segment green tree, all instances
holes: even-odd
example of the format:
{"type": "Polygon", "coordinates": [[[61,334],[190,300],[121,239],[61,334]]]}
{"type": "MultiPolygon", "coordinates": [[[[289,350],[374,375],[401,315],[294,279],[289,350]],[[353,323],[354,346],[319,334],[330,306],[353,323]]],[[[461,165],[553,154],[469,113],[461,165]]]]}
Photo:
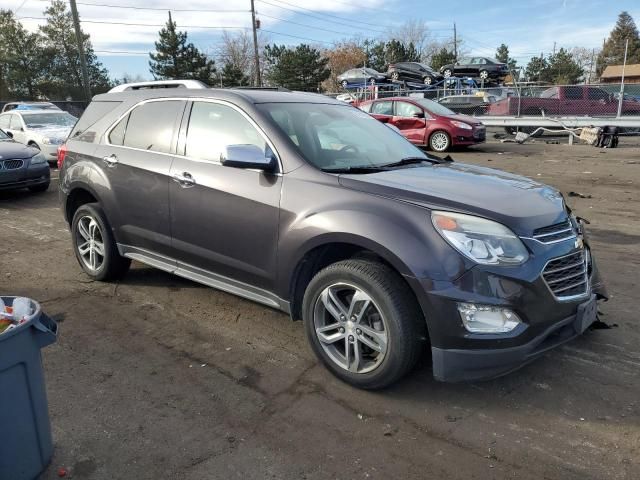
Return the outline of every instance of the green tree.
{"type": "Polygon", "coordinates": [[[223,68],[221,72],[222,80],[222,86],[227,87],[246,86],[250,85],[250,78],[237,66],[231,63],[226,63],[223,68]]]}
{"type": "Polygon", "coordinates": [[[215,62],[202,53],[191,43],[187,43],[187,33],[178,31],[176,22],[173,21],[169,11],[169,18],[165,26],[159,31],[159,39],[155,44],[156,52],[149,54],[151,59],[149,63],[151,75],[158,79],[196,79],[208,84],[214,84],[216,71],[215,62]]]}
{"type": "Polygon", "coordinates": [[[389,64],[400,62],[417,62],[421,60],[419,51],[412,42],[406,44],[396,39],[392,39],[387,42],[377,42],[368,50],[367,61],[367,66],[381,72],[386,71],[389,64]]]}
{"type": "Polygon", "coordinates": [[[545,80],[558,84],[574,84],[579,82],[584,75],[584,70],[575,60],[571,53],[561,47],[559,51],[549,57],[548,62],[548,66],[544,73],[545,80]]]}
{"type": "Polygon", "coordinates": [[[503,43],[498,47],[496,51],[495,58],[499,61],[508,65],[509,68],[512,72],[516,70],[517,62],[514,58],[510,57],[509,53],[509,49],[507,45],[503,43]]]}
{"type": "Polygon", "coordinates": [[[547,61],[542,55],[539,57],[532,57],[527,66],[525,72],[526,77],[528,81],[547,81],[547,71],[549,66],[547,61]]]}
{"type": "MultiPolygon", "coordinates": [[[[50,5],[44,12],[46,19],[46,24],[40,27],[42,42],[41,54],[44,59],[43,78],[39,85],[40,92],[45,96],[51,98],[84,98],[80,58],[71,13],[67,10],[65,1],[59,0],[53,0],[50,5]]],[[[89,35],[82,32],[82,38],[89,77],[90,87],[93,94],[107,91],[111,86],[107,71],[97,59],[92,46],[89,35]]]]}
{"type": "Polygon", "coordinates": [[[629,12],[623,11],[619,15],[615,26],[610,34],[597,58],[597,67],[596,72],[599,77],[608,65],[622,65],[624,60],[625,44],[627,39],[629,40],[627,58],[627,64],[631,64],[640,63],[640,35],[637,27],[629,12]]]}
{"type": "Polygon", "coordinates": [[[437,70],[446,65],[455,63],[456,60],[454,52],[447,49],[448,48],[442,47],[438,52],[434,53],[431,59],[431,67],[437,70]]]}
{"type": "Polygon", "coordinates": [[[279,46],[274,44],[265,46],[264,55],[267,66],[267,73],[266,77],[269,84],[297,90],[310,91],[321,91],[321,83],[329,77],[330,72],[327,67],[328,59],[322,56],[320,51],[306,44],[300,44],[294,48],[290,48],[283,45],[279,46]]]}

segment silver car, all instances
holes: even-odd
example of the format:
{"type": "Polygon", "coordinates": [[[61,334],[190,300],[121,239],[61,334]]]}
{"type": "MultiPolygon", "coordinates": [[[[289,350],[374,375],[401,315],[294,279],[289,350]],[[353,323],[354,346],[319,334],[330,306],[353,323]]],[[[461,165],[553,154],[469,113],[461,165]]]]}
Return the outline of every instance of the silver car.
{"type": "Polygon", "coordinates": [[[0,114],[0,129],[11,134],[14,140],[20,143],[40,149],[49,163],[54,163],[57,159],[57,149],[65,140],[78,119],[65,111],[43,110],[16,110],[0,114]]]}

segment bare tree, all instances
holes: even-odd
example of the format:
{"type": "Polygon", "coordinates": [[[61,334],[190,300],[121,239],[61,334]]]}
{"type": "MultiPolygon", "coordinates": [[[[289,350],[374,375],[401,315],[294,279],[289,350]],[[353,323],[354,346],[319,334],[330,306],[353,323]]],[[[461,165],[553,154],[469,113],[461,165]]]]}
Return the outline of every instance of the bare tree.
{"type": "MultiPolygon", "coordinates": [[[[245,31],[235,32],[230,32],[225,30],[222,35],[221,41],[216,47],[216,61],[223,66],[230,65],[230,67],[243,73],[250,78],[255,78],[255,65],[253,53],[253,39],[249,32],[245,31]]],[[[259,48],[259,54],[261,61],[261,73],[264,74],[263,49],[269,42],[268,36],[259,32],[258,40],[259,48]]]]}
{"type": "Polygon", "coordinates": [[[584,82],[589,83],[599,77],[596,74],[596,61],[600,51],[599,49],[590,49],[582,47],[575,47],[570,50],[570,53],[574,60],[584,71],[584,82]]]}

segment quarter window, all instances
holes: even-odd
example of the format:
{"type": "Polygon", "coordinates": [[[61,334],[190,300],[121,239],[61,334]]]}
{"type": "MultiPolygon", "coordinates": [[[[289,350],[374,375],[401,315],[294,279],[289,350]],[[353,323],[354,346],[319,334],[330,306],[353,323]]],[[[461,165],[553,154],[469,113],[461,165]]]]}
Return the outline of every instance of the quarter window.
{"type": "Polygon", "coordinates": [[[128,120],[129,120],[129,115],[127,115],[112,129],[109,135],[109,144],[121,146],[124,144],[124,137],[128,120]]]}
{"type": "Polygon", "coordinates": [[[19,116],[17,115],[10,115],[10,124],[9,128],[14,130],[18,130],[23,127],[22,122],[19,116]]]}
{"type": "Polygon", "coordinates": [[[194,102],[191,112],[187,131],[186,146],[185,152],[186,156],[218,162],[225,147],[231,145],[255,145],[265,152],[265,156],[271,153],[266,141],[253,125],[238,111],[228,106],[210,102],[194,102]]]}
{"type": "Polygon", "coordinates": [[[170,153],[172,149],[172,142],[178,116],[183,110],[184,102],[176,100],[166,100],[146,103],[135,108],[130,113],[124,137],[124,146],[162,153],[170,153]]]}

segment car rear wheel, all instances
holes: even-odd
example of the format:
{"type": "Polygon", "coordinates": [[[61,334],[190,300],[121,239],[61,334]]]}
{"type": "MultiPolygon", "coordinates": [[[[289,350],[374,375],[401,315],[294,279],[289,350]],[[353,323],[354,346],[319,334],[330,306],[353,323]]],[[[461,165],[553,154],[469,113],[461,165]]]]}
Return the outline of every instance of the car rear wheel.
{"type": "Polygon", "coordinates": [[[448,68],[443,71],[443,74],[446,79],[447,78],[451,77],[453,72],[452,71],[452,70],[448,68]]]}
{"type": "Polygon", "coordinates": [[[489,74],[488,71],[484,70],[481,70],[479,73],[479,78],[485,80],[489,78],[489,74]]]}
{"type": "Polygon", "coordinates": [[[448,133],[444,131],[440,130],[435,132],[430,136],[429,143],[430,148],[434,151],[438,152],[442,152],[446,151],[450,148],[451,144],[451,139],[448,133]]]}
{"type": "Polygon", "coordinates": [[[433,83],[433,79],[429,76],[427,76],[423,79],[423,83],[426,85],[431,85],[433,83]]]}
{"type": "Polygon", "coordinates": [[[341,83],[342,88],[346,89],[348,86],[348,82],[345,80],[344,79],[341,83]]]}
{"type": "Polygon", "coordinates": [[[376,82],[375,78],[370,78],[368,81],[369,84],[371,85],[375,85],[376,83],[376,82]]]}
{"type": "Polygon", "coordinates": [[[419,356],[425,335],[425,325],[418,306],[401,277],[387,265],[368,260],[346,260],[335,263],[320,271],[311,281],[306,290],[303,302],[303,317],[306,334],[315,354],[335,376],[354,386],[367,389],[383,388],[395,382],[407,373],[415,364],[419,356]]]}
{"type": "Polygon", "coordinates": [[[395,71],[391,73],[391,79],[394,81],[398,81],[399,79],[399,73],[396,71],[395,71]]]}
{"type": "Polygon", "coordinates": [[[96,203],[89,203],[79,207],[74,215],[71,226],[73,250],[80,265],[87,275],[98,281],[107,281],[119,278],[127,271],[130,265],[130,259],[120,256],[112,232],[102,208],[96,203]]]}

